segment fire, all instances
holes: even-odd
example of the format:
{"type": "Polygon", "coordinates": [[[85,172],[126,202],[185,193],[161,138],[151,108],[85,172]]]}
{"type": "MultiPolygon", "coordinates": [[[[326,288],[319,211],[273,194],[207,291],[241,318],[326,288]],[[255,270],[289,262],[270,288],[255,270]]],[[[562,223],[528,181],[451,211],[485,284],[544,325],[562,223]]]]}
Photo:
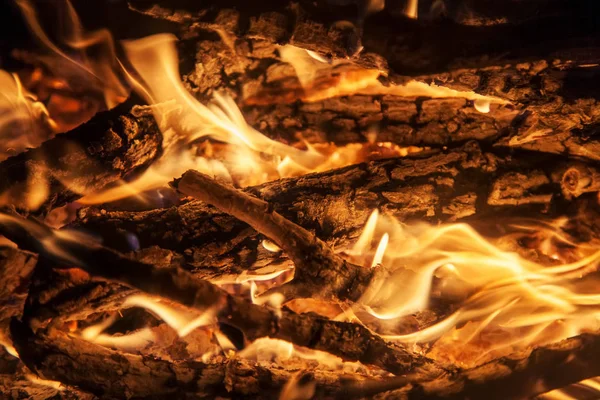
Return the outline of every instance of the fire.
{"type": "Polygon", "coordinates": [[[1,332],[0,333],[0,346],[4,347],[7,353],[16,358],[19,358],[19,355],[17,351],[13,345],[11,340],[7,337],[1,332]]]}
{"type": "MultiPolygon", "coordinates": [[[[52,177],[49,171],[33,171],[29,183],[26,208],[36,210],[49,195],[49,179],[57,179],[71,190],[82,195],[81,204],[95,204],[113,201],[163,187],[189,169],[195,169],[242,186],[253,185],[280,178],[327,170],[360,162],[379,152],[385,156],[403,156],[423,149],[410,147],[406,148],[384,143],[351,144],[340,148],[330,144],[318,146],[304,143],[302,149],[272,140],[248,125],[236,103],[228,96],[216,92],[212,103],[207,105],[196,100],[185,88],[180,80],[174,35],[162,34],[123,43],[126,58],[123,62],[117,58],[111,34],[105,30],[91,32],[85,31],[71,4],[66,0],[63,9],[66,23],[65,42],[70,51],[64,51],[43,31],[33,7],[27,0],[19,0],[19,5],[32,33],[49,52],[88,77],[88,81],[95,82],[105,98],[106,105],[110,107],[123,100],[128,93],[124,81],[148,101],[149,107],[139,107],[133,112],[153,114],[163,133],[163,152],[160,158],[135,179],[95,193],[89,193],[77,184],[77,177],[52,177]],[[87,56],[90,49],[94,50],[94,58],[87,56]]],[[[400,85],[385,86],[378,81],[381,71],[359,68],[340,74],[338,84],[318,85],[322,72],[329,73],[342,61],[329,62],[316,54],[289,45],[280,47],[281,59],[294,67],[305,90],[303,101],[315,101],[335,96],[358,94],[440,97],[463,97],[474,101],[477,110],[488,112],[490,104],[505,104],[504,100],[471,92],[463,92],[415,81],[400,85]]],[[[9,203],[16,197],[9,193],[4,193],[1,203],[9,203]]],[[[411,7],[416,8],[416,2],[411,2],[411,7]]]]}
{"type": "Polygon", "coordinates": [[[316,383],[311,381],[305,382],[302,381],[305,376],[300,372],[293,375],[283,388],[279,396],[279,400],[308,400],[313,398],[315,394],[316,388],[316,383]]]}
{"type": "MultiPolygon", "coordinates": [[[[432,226],[424,224],[404,225],[392,219],[373,213],[356,245],[348,252],[351,256],[362,261],[366,267],[381,264],[387,272],[382,278],[373,282],[359,303],[374,317],[391,322],[407,315],[427,310],[432,297],[445,298],[456,305],[455,311],[426,328],[412,333],[382,336],[389,340],[411,343],[436,342],[430,352],[431,356],[466,364],[482,362],[488,357],[501,355],[511,350],[553,342],[587,331],[596,330],[600,327],[600,295],[593,290],[594,274],[600,261],[600,251],[589,245],[576,245],[558,229],[565,223],[560,220],[557,226],[547,225],[534,231],[540,241],[539,250],[551,259],[559,259],[556,249],[567,246],[576,260],[548,266],[527,259],[513,251],[505,250],[484,238],[468,224],[455,224],[432,226]],[[376,247],[369,246],[375,237],[382,238],[376,247]],[[589,280],[579,279],[588,274],[589,280]]],[[[523,237],[531,234],[532,225],[515,225],[523,237]]]]}
{"type": "MultiPolygon", "coordinates": [[[[380,335],[388,340],[412,344],[432,344],[427,350],[430,357],[468,367],[509,352],[556,341],[600,328],[600,293],[594,290],[600,253],[596,246],[578,244],[561,230],[569,221],[513,225],[514,235],[502,238],[527,237],[547,262],[531,260],[499,240],[487,240],[470,225],[462,223],[433,226],[422,223],[407,225],[373,211],[355,245],[343,252],[354,262],[379,273],[356,305],[333,305],[327,312],[343,310],[335,319],[358,321],[369,327],[370,317],[387,330],[380,335]],[[427,327],[413,332],[393,332],[395,323],[405,316],[427,311],[432,305],[432,299],[442,299],[453,308],[427,327]]],[[[86,193],[64,177],[62,183],[83,195],[80,204],[106,203],[164,186],[190,168],[242,186],[344,166],[365,160],[361,153],[367,145],[329,146],[325,149],[306,143],[299,148],[272,140],[248,124],[233,98],[217,92],[210,104],[203,104],[191,95],[181,82],[174,36],[163,34],[123,43],[128,62],[118,62],[110,33],[103,31],[85,33],[70,3],[65,2],[70,23],[67,44],[82,53],[80,62],[57,47],[42,30],[29,1],[18,2],[34,35],[55,55],[64,58],[98,81],[109,107],[123,100],[127,93],[122,77],[149,103],[133,112],[153,114],[163,134],[162,157],[134,180],[97,193],[86,193]],[[100,60],[90,60],[84,53],[91,45],[102,48],[100,60]]],[[[301,100],[308,102],[355,94],[440,98],[457,97],[468,99],[479,112],[489,113],[492,105],[509,103],[503,99],[450,89],[413,80],[401,85],[384,86],[379,80],[383,71],[355,68],[336,77],[336,84],[320,85],[322,78],[347,61],[330,61],[315,53],[288,45],[279,47],[280,58],[294,67],[303,90],[301,100]]],[[[182,338],[199,328],[210,327],[222,351],[235,354],[235,345],[216,328],[220,309],[213,308],[197,312],[143,294],[128,297],[121,307],[142,307],[158,317],[182,338]]],[[[324,352],[302,348],[280,339],[260,338],[235,355],[258,363],[298,359],[335,370],[356,370],[362,367],[324,352]]],[[[293,279],[293,267],[289,263],[260,274],[246,274],[214,282],[227,290],[245,290],[252,303],[281,310],[285,296],[270,290],[293,279]]],[[[24,90],[18,79],[0,70],[0,81],[6,89],[0,102],[4,117],[0,122],[3,133],[10,124],[45,120],[52,127],[52,120],[45,106],[24,90]]],[[[74,334],[98,345],[126,349],[139,349],[156,339],[153,331],[147,327],[123,336],[104,334],[116,318],[109,318],[74,334]]],[[[50,170],[31,170],[32,179],[25,185],[27,208],[37,210],[49,195],[50,170]]],[[[0,223],[21,224],[50,252],[77,265],[80,261],[57,246],[55,238],[36,231],[40,227],[0,213],[0,223]]],[[[310,398],[315,392],[313,384],[300,384],[296,376],[284,389],[281,398],[310,398]]],[[[38,143],[18,136],[18,150],[12,138],[2,136],[2,152],[17,151],[38,143]]],[[[95,243],[91,237],[64,229],[55,233],[57,238],[95,243]]],[[[369,145],[388,148],[398,157],[423,150],[376,143],[375,138],[369,145]]],[[[409,0],[406,15],[417,19],[417,0],[409,0]]],[[[266,239],[261,246],[275,254],[282,250],[266,239]]],[[[9,192],[0,196],[0,203],[16,203],[9,192]]],[[[1,339],[0,343],[13,355],[18,356],[10,343],[1,339]]],[[[598,381],[583,382],[596,390],[598,381]]],[[[540,132],[528,135],[528,140],[534,140],[540,132]]],[[[210,359],[213,353],[206,353],[202,359],[210,359]]]]}
{"type": "Polygon", "coordinates": [[[24,88],[16,75],[0,70],[0,86],[3,90],[0,94],[0,162],[12,155],[20,153],[30,147],[36,147],[51,136],[56,126],[44,104],[40,102],[24,88]]]}
{"type": "Polygon", "coordinates": [[[490,104],[510,104],[507,100],[492,96],[484,96],[471,91],[460,91],[415,80],[409,81],[401,85],[384,85],[378,80],[385,72],[375,69],[368,69],[356,67],[349,67],[340,71],[336,69],[349,63],[345,60],[338,60],[331,62],[315,56],[304,49],[289,44],[278,48],[282,60],[292,65],[304,90],[301,99],[306,102],[315,102],[330,98],[359,94],[368,95],[390,95],[402,97],[457,98],[463,98],[474,101],[474,106],[478,111],[485,113],[490,112],[490,104]],[[328,83],[323,86],[322,82],[328,83]]]}
{"type": "MultiPolygon", "coordinates": [[[[64,60],[75,68],[70,74],[76,75],[82,73],[86,75],[85,82],[93,82],[97,90],[103,93],[107,107],[111,108],[122,102],[128,96],[128,91],[117,74],[118,66],[114,44],[111,33],[105,29],[89,32],[84,29],[78,16],[69,0],[64,0],[58,7],[62,18],[64,18],[64,32],[61,32],[64,39],[64,43],[72,54],[68,54],[52,41],[41,26],[35,9],[29,0],[17,0],[16,3],[19,7],[31,32],[35,37],[49,53],[64,60]],[[94,50],[94,58],[88,55],[89,50],[94,50]]],[[[57,76],[64,76],[66,71],[55,71],[57,76]]]]}
{"type": "Polygon", "coordinates": [[[140,307],[150,311],[165,322],[168,325],[175,330],[180,337],[184,337],[197,328],[214,324],[215,322],[215,309],[210,309],[200,314],[185,310],[181,307],[176,307],[168,305],[158,299],[143,295],[134,295],[127,298],[123,305],[124,308],[133,307],[140,307]]]}
{"type": "Polygon", "coordinates": [[[27,380],[33,383],[41,386],[45,386],[56,390],[59,391],[64,391],[65,389],[61,382],[50,380],[43,379],[35,375],[31,374],[26,374],[25,377],[27,380]]]}
{"type": "Polygon", "coordinates": [[[104,334],[102,332],[110,326],[114,322],[114,318],[109,318],[104,321],[96,325],[91,326],[81,331],[81,337],[86,340],[106,347],[111,347],[123,349],[137,349],[145,346],[149,343],[154,341],[155,337],[152,331],[148,328],[142,329],[130,334],[120,336],[104,334]]]}
{"type": "Polygon", "coordinates": [[[274,361],[281,363],[295,359],[299,359],[316,362],[320,367],[336,371],[340,371],[355,372],[364,366],[357,362],[345,362],[340,358],[329,353],[321,351],[304,348],[300,346],[296,346],[289,342],[280,339],[264,338],[260,338],[238,353],[239,357],[260,363],[271,363],[274,361]]]}

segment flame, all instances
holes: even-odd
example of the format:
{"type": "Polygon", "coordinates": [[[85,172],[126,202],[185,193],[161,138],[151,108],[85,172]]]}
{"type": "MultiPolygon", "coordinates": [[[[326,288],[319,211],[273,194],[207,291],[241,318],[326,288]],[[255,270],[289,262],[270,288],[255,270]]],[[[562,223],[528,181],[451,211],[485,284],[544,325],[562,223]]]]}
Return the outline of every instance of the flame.
{"type": "Polygon", "coordinates": [[[241,175],[245,180],[244,184],[261,183],[277,174],[277,162],[266,162],[259,154],[266,154],[277,160],[289,160],[300,167],[311,171],[326,161],[326,157],[314,150],[300,150],[268,138],[247,124],[241,112],[233,100],[225,95],[215,94],[214,102],[207,106],[197,101],[184,87],[179,78],[177,53],[174,44],[176,37],[166,34],[161,34],[134,41],[125,42],[124,45],[129,61],[143,82],[134,82],[133,86],[153,105],[151,109],[163,132],[163,156],[156,162],[138,179],[132,183],[125,183],[111,190],[86,196],[81,201],[86,204],[110,201],[162,186],[189,169],[196,169],[231,181],[229,171],[222,163],[196,156],[191,143],[201,138],[210,138],[235,145],[227,156],[226,162],[238,168],[244,169],[241,175]]]}
{"type": "Polygon", "coordinates": [[[312,399],[315,393],[316,389],[316,382],[310,380],[307,382],[302,382],[305,375],[300,372],[298,372],[291,377],[287,383],[283,387],[278,400],[308,400],[312,399]]]}
{"type": "Polygon", "coordinates": [[[0,332],[0,345],[3,346],[7,353],[16,358],[20,358],[18,352],[13,345],[11,340],[7,337],[5,336],[3,332],[0,332]]]}
{"type": "MultiPolygon", "coordinates": [[[[31,31],[48,50],[86,74],[87,78],[101,83],[109,107],[122,100],[126,92],[119,75],[123,76],[136,91],[147,100],[150,106],[136,108],[133,113],[153,113],[163,133],[162,156],[133,181],[121,183],[101,192],[89,193],[74,176],[49,176],[49,171],[34,171],[31,179],[27,181],[27,208],[34,210],[42,205],[50,193],[49,186],[50,178],[56,179],[72,191],[82,195],[81,204],[98,204],[117,200],[162,187],[188,169],[195,169],[242,186],[253,185],[280,178],[327,170],[363,161],[380,151],[388,156],[404,156],[421,148],[402,148],[386,143],[353,144],[338,148],[334,144],[318,147],[305,143],[304,150],[272,140],[248,125],[236,104],[230,97],[216,93],[212,103],[205,105],[195,99],[185,88],[179,78],[177,54],[174,35],[162,34],[123,43],[128,62],[122,62],[116,58],[112,36],[105,30],[86,32],[70,3],[65,0],[63,9],[66,23],[65,43],[79,54],[73,56],[56,45],[42,29],[35,11],[28,0],[18,0],[19,5],[31,31]],[[198,144],[201,139],[209,139],[229,144],[216,160],[211,144],[198,144]],[[95,59],[86,56],[89,49],[94,49],[95,59]],[[131,65],[132,71],[127,70],[124,65],[131,65]]],[[[487,99],[493,103],[495,99],[414,82],[401,86],[384,87],[377,79],[380,71],[360,69],[337,85],[328,85],[335,92],[312,92],[305,100],[355,93],[386,93],[399,95],[450,96],[460,95],[472,99],[487,99]]],[[[323,64],[324,58],[291,46],[281,47],[282,59],[297,63],[307,59],[314,63],[323,64]]],[[[22,194],[24,188],[16,187],[3,194],[2,203],[21,203],[13,192],[22,194]]],[[[302,71],[319,71],[311,64],[305,68],[297,68],[302,83],[309,86],[316,76],[303,77],[302,71]]]]}
{"type": "Polygon", "coordinates": [[[217,280],[212,280],[212,282],[226,289],[229,285],[235,287],[234,293],[239,295],[239,289],[247,290],[251,301],[255,304],[260,305],[267,305],[274,309],[277,314],[281,314],[280,310],[285,298],[281,293],[274,292],[266,293],[269,289],[283,284],[293,279],[293,266],[287,264],[281,268],[277,268],[271,272],[260,273],[261,269],[251,274],[244,270],[240,275],[233,278],[221,278],[217,280]]]}
{"type": "Polygon", "coordinates": [[[511,104],[508,101],[494,96],[484,96],[471,91],[461,91],[433,84],[413,80],[401,85],[393,85],[385,86],[379,81],[382,71],[375,69],[370,69],[355,67],[338,71],[337,68],[349,63],[345,60],[337,60],[330,63],[326,62],[303,49],[292,45],[280,46],[279,51],[281,60],[292,65],[304,90],[301,99],[306,102],[316,102],[331,98],[358,94],[369,95],[390,95],[402,97],[457,98],[463,98],[474,101],[474,105],[477,110],[484,113],[489,112],[490,104],[511,104]]]}
{"type": "Polygon", "coordinates": [[[347,362],[336,356],[326,352],[305,348],[280,339],[266,338],[259,338],[237,354],[241,358],[248,359],[258,363],[285,362],[296,358],[308,361],[316,362],[321,367],[336,371],[356,371],[363,366],[358,362],[347,362]]]}
{"type": "MultiPolygon", "coordinates": [[[[51,40],[41,26],[35,9],[29,0],[17,0],[16,3],[19,7],[30,30],[35,37],[50,53],[65,60],[77,69],[87,75],[87,81],[93,81],[103,93],[107,107],[111,108],[123,101],[128,96],[128,91],[122,83],[117,73],[118,69],[117,59],[112,36],[108,30],[104,29],[91,32],[85,31],[78,16],[69,0],[64,0],[60,3],[58,8],[64,21],[64,30],[63,34],[65,43],[76,55],[70,56],[51,40]],[[94,58],[88,56],[88,50],[93,50],[94,58]]],[[[57,76],[64,76],[65,71],[55,71],[57,76]]]]}
{"type": "Polygon", "coordinates": [[[405,11],[405,15],[410,18],[415,19],[419,18],[418,17],[418,0],[408,0],[407,5],[405,11]]]}
{"type": "Polygon", "coordinates": [[[116,319],[112,318],[107,318],[107,319],[95,325],[88,327],[81,331],[81,337],[85,340],[102,346],[123,349],[136,349],[144,347],[155,340],[155,337],[151,329],[145,328],[139,330],[133,333],[125,335],[115,336],[101,333],[112,325],[116,319]]]}
{"type": "Polygon", "coordinates": [[[122,307],[140,307],[150,311],[165,322],[168,325],[175,330],[180,337],[186,336],[194,330],[200,327],[212,325],[216,322],[215,316],[216,310],[212,308],[207,310],[199,315],[188,310],[185,310],[181,307],[177,307],[169,306],[159,299],[144,295],[132,295],[125,300],[122,307]]]}
{"type": "Polygon", "coordinates": [[[565,388],[553,390],[545,393],[536,397],[542,400],[563,400],[588,399],[597,398],[600,393],[600,377],[596,377],[594,378],[586,379],[574,384],[570,385],[565,388]],[[572,396],[567,393],[570,388],[575,389],[573,392],[577,393],[584,389],[587,391],[578,396],[572,396]]]}
{"type": "Polygon", "coordinates": [[[366,267],[381,263],[387,273],[373,282],[359,302],[372,316],[382,320],[392,320],[427,309],[434,290],[433,280],[439,281],[435,288],[436,295],[460,302],[456,311],[422,330],[400,335],[383,335],[385,339],[411,343],[435,342],[431,356],[447,357],[447,350],[462,358],[454,361],[472,362],[514,349],[557,341],[586,331],[600,328],[600,293],[593,291],[593,285],[578,278],[596,271],[600,258],[600,250],[590,245],[577,245],[559,229],[565,224],[564,220],[536,228],[528,225],[513,225],[529,236],[533,230],[542,245],[538,251],[549,251],[546,256],[555,260],[557,248],[568,246],[576,257],[574,261],[548,266],[527,259],[515,252],[505,250],[487,240],[467,224],[453,224],[437,226],[422,224],[406,225],[390,218],[383,218],[373,213],[352,252],[362,251],[361,257],[366,267]],[[370,244],[378,234],[383,238],[374,251],[370,244]],[[469,349],[473,357],[466,356],[469,349]],[[547,245],[550,240],[555,246],[547,245]]]}
{"type": "Polygon", "coordinates": [[[596,378],[592,378],[581,381],[580,384],[594,390],[598,392],[600,392],[600,377],[594,377],[596,378]]]}
{"type": "Polygon", "coordinates": [[[16,75],[0,70],[0,86],[2,90],[0,97],[0,162],[11,155],[19,153],[30,147],[37,147],[52,134],[57,125],[51,118],[44,104],[36,100],[35,96],[25,90],[16,75]]]}
{"type": "Polygon", "coordinates": [[[37,376],[38,375],[29,374],[25,374],[25,378],[29,381],[33,383],[41,386],[45,386],[56,390],[61,391],[65,390],[65,388],[61,382],[57,381],[43,379],[37,376]]]}

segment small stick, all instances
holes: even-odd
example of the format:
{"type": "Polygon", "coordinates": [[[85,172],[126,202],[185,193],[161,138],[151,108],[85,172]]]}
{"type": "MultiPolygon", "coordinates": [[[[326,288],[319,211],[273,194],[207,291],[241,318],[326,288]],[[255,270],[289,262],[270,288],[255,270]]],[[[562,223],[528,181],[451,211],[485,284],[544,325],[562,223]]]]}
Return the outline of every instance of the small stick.
{"type": "MultiPolygon", "coordinates": [[[[357,301],[367,288],[377,270],[351,264],[338,255],[324,242],[307,230],[287,219],[273,209],[269,203],[215,180],[204,174],[190,170],[173,184],[182,193],[212,205],[246,223],[275,242],[278,246],[284,250],[295,264],[295,272],[293,287],[305,296],[334,296],[343,300],[357,301]]],[[[283,288],[283,293],[289,296],[295,291],[283,288]]]]}

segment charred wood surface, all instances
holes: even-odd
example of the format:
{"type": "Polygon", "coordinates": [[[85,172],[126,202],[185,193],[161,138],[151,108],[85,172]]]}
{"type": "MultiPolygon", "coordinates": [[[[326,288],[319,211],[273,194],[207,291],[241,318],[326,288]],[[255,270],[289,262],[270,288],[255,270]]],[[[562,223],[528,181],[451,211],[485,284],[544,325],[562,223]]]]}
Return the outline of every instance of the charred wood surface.
{"type": "Polygon", "coordinates": [[[89,121],[69,132],[58,135],[41,146],[5,160],[0,165],[0,174],[3,178],[0,184],[0,190],[4,204],[11,203],[20,210],[43,212],[65,204],[78,198],[80,193],[99,190],[126,177],[137,170],[148,165],[161,153],[162,136],[151,116],[136,117],[130,111],[137,102],[133,98],[111,110],[99,113],[89,121]]]}
{"type": "MultiPolygon", "coordinates": [[[[327,172],[279,180],[245,190],[272,205],[273,209],[288,219],[314,232],[316,236],[337,247],[345,245],[357,235],[372,210],[377,208],[404,221],[416,219],[437,222],[467,220],[472,216],[482,219],[496,215],[524,215],[536,209],[539,216],[551,217],[568,211],[569,200],[596,190],[596,166],[566,161],[559,157],[526,152],[512,153],[499,153],[481,149],[476,143],[472,143],[447,151],[425,153],[410,157],[370,162],[327,172]]],[[[80,220],[73,226],[105,234],[107,245],[126,251],[128,246],[124,238],[127,233],[135,234],[142,248],[157,246],[182,254],[191,268],[218,267],[234,264],[233,259],[243,263],[259,261],[270,253],[260,250],[254,255],[247,254],[243,260],[234,255],[250,244],[257,245],[262,239],[246,225],[199,201],[192,201],[176,207],[139,212],[113,211],[93,207],[80,210],[80,220]]]]}
{"type": "MultiPolygon", "coordinates": [[[[103,246],[85,241],[74,241],[58,235],[51,229],[40,224],[15,218],[1,225],[1,233],[24,249],[35,251],[46,260],[45,267],[70,268],[74,262],[93,277],[118,283],[164,298],[203,312],[210,308],[215,308],[219,322],[233,326],[243,332],[247,340],[252,341],[264,337],[272,337],[282,339],[298,345],[332,353],[347,361],[359,361],[365,364],[371,364],[396,374],[401,374],[416,368],[428,370],[437,368],[430,359],[409,352],[404,346],[389,343],[363,326],[326,319],[313,314],[299,315],[285,308],[280,312],[252,303],[248,300],[228,293],[208,281],[196,278],[188,272],[180,268],[163,268],[135,260],[103,246]],[[346,339],[343,346],[338,345],[341,337],[346,339]]],[[[36,321],[27,313],[22,317],[32,326],[39,327],[43,321],[36,321]]]]}
{"type": "Polygon", "coordinates": [[[188,398],[210,398],[216,396],[243,396],[265,399],[276,397],[288,381],[298,374],[304,374],[307,382],[317,384],[316,395],[329,397],[343,394],[349,383],[378,382],[381,378],[356,374],[347,377],[335,371],[321,370],[305,365],[287,368],[270,364],[266,365],[238,358],[227,359],[223,357],[210,364],[199,362],[176,362],[120,352],[87,342],[79,338],[54,329],[42,330],[35,333],[16,321],[11,329],[19,335],[18,345],[25,363],[43,377],[73,385],[101,397],[117,398],[132,397],[172,398],[179,395],[188,398]]]}
{"type": "MultiPolygon", "coordinates": [[[[513,17],[508,23],[463,25],[446,19],[432,21],[425,18],[415,21],[397,14],[398,4],[388,4],[387,8],[362,21],[360,5],[367,2],[328,1],[291,3],[276,1],[263,2],[260,7],[251,7],[230,2],[209,2],[201,4],[185,0],[176,2],[138,0],[129,2],[133,8],[150,15],[182,23],[187,33],[201,27],[235,33],[238,37],[249,36],[280,43],[289,43],[335,58],[355,57],[360,63],[371,64],[373,60],[368,54],[375,53],[384,58],[392,69],[402,76],[444,71],[454,67],[480,67],[538,59],[560,58],[560,54],[578,49],[578,58],[592,64],[598,60],[598,29],[592,16],[597,5],[592,1],[579,1],[572,3],[548,1],[542,8],[550,13],[538,12],[532,19],[513,17]]],[[[471,2],[454,2],[447,7],[439,1],[448,12],[458,14],[472,5],[464,5],[471,2]]],[[[493,8],[492,2],[479,2],[479,8],[493,8]]],[[[499,12],[499,18],[509,18],[506,12],[499,12]]],[[[504,10],[511,8],[502,2],[504,10]]]]}
{"type": "MultiPolygon", "coordinates": [[[[310,231],[331,246],[342,249],[356,239],[371,211],[376,208],[405,222],[415,219],[433,222],[470,221],[484,230],[496,228],[500,215],[507,223],[515,217],[550,219],[557,216],[577,216],[586,210],[594,210],[595,198],[588,195],[598,190],[598,170],[592,165],[564,162],[560,158],[532,153],[493,154],[472,143],[461,148],[411,158],[380,161],[349,167],[334,171],[272,182],[245,190],[271,204],[273,210],[310,231]]],[[[128,238],[134,236],[142,248],[132,254],[136,259],[166,268],[182,267],[201,279],[233,279],[244,271],[271,272],[288,263],[286,255],[267,251],[261,244],[265,237],[238,220],[198,201],[192,201],[177,207],[141,212],[107,211],[101,208],[81,209],[80,220],[73,226],[102,235],[105,244],[123,252],[131,251],[128,238]]],[[[86,316],[96,307],[100,310],[114,309],[129,292],[112,285],[84,280],[76,284],[68,279],[46,278],[50,284],[40,288],[33,299],[39,299],[31,311],[41,320],[53,317],[86,316]]],[[[598,229],[590,215],[578,228],[584,237],[596,237],[598,229]]]]}

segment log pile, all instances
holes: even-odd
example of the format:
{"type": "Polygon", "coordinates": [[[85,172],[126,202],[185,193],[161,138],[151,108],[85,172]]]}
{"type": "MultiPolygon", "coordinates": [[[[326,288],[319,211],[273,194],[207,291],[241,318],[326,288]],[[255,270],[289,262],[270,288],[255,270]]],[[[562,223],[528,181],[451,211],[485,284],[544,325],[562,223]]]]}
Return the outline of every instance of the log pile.
{"type": "MultiPolygon", "coordinates": [[[[332,318],[360,300],[372,281],[387,273],[381,266],[368,269],[337,249],[347,249],[356,241],[374,208],[405,223],[417,220],[435,224],[465,221],[487,236],[502,233],[503,221],[572,219],[564,231],[584,242],[600,239],[597,211],[600,182],[599,101],[593,87],[600,79],[598,42],[600,31],[590,20],[592,1],[534,0],[477,1],[420,1],[417,20],[406,17],[404,1],[390,1],[383,10],[372,13],[372,2],[359,0],[265,1],[261,5],[234,1],[130,0],[131,11],[174,23],[179,33],[180,69],[185,86],[199,101],[208,101],[216,91],[233,96],[249,124],[269,137],[288,144],[360,144],[368,152],[373,138],[399,148],[415,147],[420,151],[391,158],[380,157],[355,165],[239,188],[192,170],[171,178],[171,206],[155,207],[127,202],[82,207],[65,229],[53,229],[42,221],[53,209],[74,203],[82,194],[102,190],[122,180],[132,180],[162,156],[163,134],[154,118],[140,111],[144,101],[135,95],[109,111],[98,113],[88,122],[35,148],[0,162],[2,205],[0,233],[13,243],[0,249],[0,338],[8,351],[16,350],[21,361],[6,353],[0,354],[0,388],[14,398],[180,398],[338,398],[449,399],[470,398],[529,398],[600,374],[600,333],[584,333],[557,343],[530,348],[474,366],[451,365],[426,355],[426,349],[386,340],[368,325],[332,318]],[[179,339],[162,319],[123,305],[132,295],[148,294],[198,313],[214,310],[214,325],[179,339]],[[149,329],[162,339],[142,350],[124,350],[86,340],[79,332],[107,318],[115,319],[115,336],[149,329]],[[274,361],[238,356],[266,337],[288,342],[298,347],[327,353],[338,360],[335,369],[300,357],[274,361]],[[236,277],[288,269],[294,267],[293,280],[267,288],[266,294],[281,293],[279,304],[257,304],[242,286],[233,283],[236,277]],[[281,54],[286,44],[312,51],[323,65],[308,87],[281,54]],[[377,71],[378,90],[327,95],[326,91],[368,71],[377,71]],[[414,81],[454,91],[452,96],[400,95],[391,89],[414,81]],[[489,112],[478,112],[477,96],[493,96],[489,112]],[[30,200],[38,186],[46,187],[45,197],[33,207],[30,200]],[[307,297],[320,307],[304,309],[293,301],[307,297]],[[199,357],[199,348],[219,348],[211,358],[199,357]],[[87,235],[70,236],[75,229],[87,235]],[[264,241],[275,243],[275,252],[264,241]]],[[[403,318],[401,333],[421,330],[449,315],[456,305],[432,297],[432,309],[403,318]]]]}

